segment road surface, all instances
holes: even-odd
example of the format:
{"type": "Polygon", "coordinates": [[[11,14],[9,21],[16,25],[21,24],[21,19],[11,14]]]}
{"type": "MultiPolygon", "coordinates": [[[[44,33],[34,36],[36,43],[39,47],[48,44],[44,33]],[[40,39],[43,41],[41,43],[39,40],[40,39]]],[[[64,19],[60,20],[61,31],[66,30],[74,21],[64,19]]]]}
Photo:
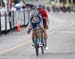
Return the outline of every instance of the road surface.
{"type": "Polygon", "coordinates": [[[75,22],[74,18],[75,20],[75,14],[73,13],[68,14],[70,13],[57,13],[53,14],[55,13],[50,13],[49,16],[49,30],[47,31],[48,33],[48,45],[49,49],[47,50],[45,50],[45,54],[42,55],[41,52],[38,57],[36,57],[34,49],[31,48],[31,42],[30,38],[31,40],[31,35],[28,35],[26,32],[27,29],[26,28],[22,28],[22,31],[20,32],[14,32],[16,31],[9,33],[6,37],[5,35],[1,36],[0,41],[1,39],[0,44],[0,49],[1,47],[0,52],[0,59],[75,59],[75,22]]]}

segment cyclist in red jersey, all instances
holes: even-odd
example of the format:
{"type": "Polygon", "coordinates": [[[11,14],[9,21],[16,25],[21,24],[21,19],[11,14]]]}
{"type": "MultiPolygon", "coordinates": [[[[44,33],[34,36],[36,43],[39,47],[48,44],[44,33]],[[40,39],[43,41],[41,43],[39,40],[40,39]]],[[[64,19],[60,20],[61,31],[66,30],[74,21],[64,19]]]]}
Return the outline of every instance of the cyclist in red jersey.
{"type": "Polygon", "coordinates": [[[48,15],[45,9],[39,6],[38,8],[37,8],[39,13],[42,15],[43,21],[43,25],[44,33],[44,37],[45,41],[46,49],[48,49],[47,42],[47,36],[46,29],[48,29],[48,15]]]}
{"type": "Polygon", "coordinates": [[[38,8],[39,13],[42,15],[44,26],[45,29],[47,29],[46,25],[47,26],[48,19],[48,15],[46,11],[47,10],[41,9],[43,8],[38,8]]]}

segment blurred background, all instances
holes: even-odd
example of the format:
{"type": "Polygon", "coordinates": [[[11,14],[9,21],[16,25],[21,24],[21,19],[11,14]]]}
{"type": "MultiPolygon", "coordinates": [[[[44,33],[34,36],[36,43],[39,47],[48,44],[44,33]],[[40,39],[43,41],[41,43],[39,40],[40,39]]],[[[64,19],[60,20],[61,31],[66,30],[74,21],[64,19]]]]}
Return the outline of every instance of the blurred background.
{"type": "Polygon", "coordinates": [[[41,2],[40,1],[45,3],[48,10],[50,9],[51,10],[54,12],[58,12],[61,11],[65,12],[68,11],[69,12],[74,11],[75,13],[75,0],[9,0],[9,2],[6,1],[8,0],[0,0],[0,8],[6,7],[8,2],[11,9],[12,5],[14,5],[18,3],[21,3],[23,6],[25,3],[25,6],[30,5],[31,7],[35,6],[33,5],[37,3],[33,3],[31,2],[36,1],[39,2],[37,1],[41,2]],[[29,2],[31,3],[28,3],[29,2]]]}
{"type": "Polygon", "coordinates": [[[0,59],[42,59],[40,58],[45,59],[75,59],[75,0],[0,0],[0,59]],[[31,47],[31,35],[27,34],[28,25],[29,25],[30,18],[32,14],[35,10],[37,7],[38,9],[38,5],[39,5],[42,4],[47,12],[49,17],[48,16],[49,20],[49,24],[48,22],[49,29],[47,30],[48,36],[48,44],[49,48],[45,53],[44,55],[39,55],[39,57],[37,57],[35,56],[35,52],[31,47]]]}

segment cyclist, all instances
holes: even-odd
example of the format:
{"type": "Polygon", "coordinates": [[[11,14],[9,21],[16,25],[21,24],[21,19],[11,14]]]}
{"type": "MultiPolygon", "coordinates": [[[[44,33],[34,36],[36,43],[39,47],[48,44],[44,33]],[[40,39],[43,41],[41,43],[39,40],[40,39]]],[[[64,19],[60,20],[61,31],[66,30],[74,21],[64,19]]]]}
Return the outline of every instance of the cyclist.
{"type": "Polygon", "coordinates": [[[28,28],[28,32],[29,34],[31,29],[32,31],[32,48],[34,48],[34,37],[33,30],[37,27],[41,27],[42,28],[43,27],[43,23],[42,18],[40,13],[39,15],[37,11],[34,11],[34,12],[31,17],[30,19],[30,23],[28,28]]]}
{"type": "Polygon", "coordinates": [[[48,29],[48,15],[45,9],[45,6],[43,5],[39,5],[37,9],[40,15],[41,13],[43,20],[43,22],[44,34],[45,45],[46,47],[44,48],[48,49],[47,42],[47,36],[46,29],[48,29]]]}

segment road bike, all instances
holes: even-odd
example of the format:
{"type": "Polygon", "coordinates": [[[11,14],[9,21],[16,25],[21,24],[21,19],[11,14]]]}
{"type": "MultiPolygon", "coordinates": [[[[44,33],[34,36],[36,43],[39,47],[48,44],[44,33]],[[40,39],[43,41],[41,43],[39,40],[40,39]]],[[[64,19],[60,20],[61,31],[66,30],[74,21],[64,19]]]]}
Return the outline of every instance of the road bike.
{"type": "Polygon", "coordinates": [[[41,51],[43,55],[44,53],[44,37],[43,39],[44,36],[43,31],[40,27],[40,29],[36,28],[33,30],[34,38],[34,47],[36,52],[36,56],[40,55],[39,54],[39,48],[41,48],[41,51]],[[41,46],[40,44],[41,41],[41,46]]]}

